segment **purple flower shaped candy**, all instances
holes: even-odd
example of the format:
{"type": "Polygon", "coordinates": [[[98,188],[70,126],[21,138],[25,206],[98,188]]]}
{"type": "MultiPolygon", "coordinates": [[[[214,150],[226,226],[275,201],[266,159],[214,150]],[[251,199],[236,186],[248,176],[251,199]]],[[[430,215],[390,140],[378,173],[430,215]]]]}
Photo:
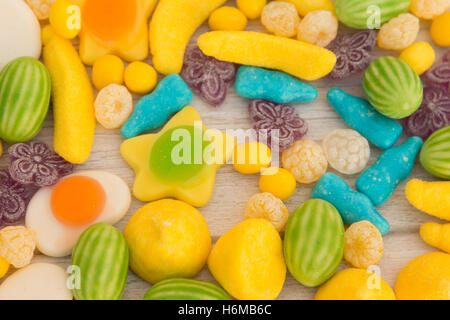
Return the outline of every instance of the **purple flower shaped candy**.
{"type": "Polygon", "coordinates": [[[422,80],[427,86],[436,87],[441,87],[450,92],[450,62],[443,61],[434,64],[431,68],[422,75],[422,80]]]}

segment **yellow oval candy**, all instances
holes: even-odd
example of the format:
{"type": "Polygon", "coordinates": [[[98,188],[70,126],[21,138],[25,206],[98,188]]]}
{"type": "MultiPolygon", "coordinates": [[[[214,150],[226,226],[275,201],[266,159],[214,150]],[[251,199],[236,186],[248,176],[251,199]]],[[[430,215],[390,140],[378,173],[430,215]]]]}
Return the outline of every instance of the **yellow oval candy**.
{"type": "Polygon", "coordinates": [[[210,16],[208,21],[209,25],[212,30],[222,30],[237,31],[244,30],[247,24],[247,18],[239,9],[232,7],[224,6],[213,11],[210,16]]]}
{"type": "Polygon", "coordinates": [[[435,60],[435,52],[433,48],[426,42],[418,42],[411,45],[402,51],[399,58],[405,61],[409,65],[413,68],[416,73],[420,75],[429,69],[433,64],[435,60]]]}
{"type": "Polygon", "coordinates": [[[49,19],[51,25],[59,36],[63,37],[67,39],[72,39],[76,37],[79,33],[81,29],[81,10],[79,6],[75,4],[68,0],[57,0],[51,5],[49,19]]]}
{"type": "Polygon", "coordinates": [[[107,54],[98,58],[94,63],[92,70],[92,80],[95,87],[100,90],[107,86],[111,84],[115,84],[120,85],[123,83],[124,71],[125,67],[123,61],[118,57],[114,55],[107,54]]]}
{"type": "Polygon", "coordinates": [[[135,61],[130,64],[126,67],[124,77],[125,83],[129,90],[135,93],[142,95],[146,94],[152,91],[155,87],[157,83],[157,74],[153,67],[143,62],[135,61]]]}
{"type": "Polygon", "coordinates": [[[296,182],[295,178],[292,173],[287,170],[283,168],[271,167],[263,170],[259,182],[259,187],[262,192],[268,192],[272,194],[278,198],[282,200],[286,200],[291,197],[294,193],[296,188],[296,182]]]}
{"type": "Polygon", "coordinates": [[[239,9],[250,19],[256,19],[260,17],[263,9],[267,2],[267,0],[236,0],[236,3],[239,9]]]}
{"type": "Polygon", "coordinates": [[[249,142],[251,143],[242,144],[236,147],[234,153],[234,157],[233,166],[235,170],[241,173],[246,174],[252,174],[259,173],[263,168],[267,168],[270,164],[272,159],[271,154],[270,148],[266,145],[259,142],[249,142]]]}

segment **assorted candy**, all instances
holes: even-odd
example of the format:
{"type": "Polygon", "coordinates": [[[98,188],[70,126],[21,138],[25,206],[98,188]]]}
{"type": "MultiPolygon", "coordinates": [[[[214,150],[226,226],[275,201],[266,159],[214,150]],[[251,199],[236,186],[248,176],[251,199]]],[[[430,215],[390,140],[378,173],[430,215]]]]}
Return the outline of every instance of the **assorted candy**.
{"type": "Polygon", "coordinates": [[[39,20],[45,20],[49,18],[51,5],[56,1],[54,0],[25,0],[26,2],[33,11],[36,16],[39,20]]]}
{"type": "Polygon", "coordinates": [[[399,58],[406,62],[418,75],[422,74],[426,71],[431,68],[435,60],[435,52],[433,48],[426,42],[416,42],[403,50],[400,55],[399,58]]]}
{"type": "Polygon", "coordinates": [[[421,225],[420,230],[420,235],[422,239],[428,244],[432,246],[442,250],[450,254],[450,223],[444,224],[440,224],[432,222],[428,222],[421,225]]]}
{"type": "Polygon", "coordinates": [[[81,11],[80,7],[69,0],[56,0],[51,6],[49,17],[50,24],[58,35],[64,38],[68,39],[72,39],[76,37],[79,33],[81,29],[81,11]]]}
{"type": "Polygon", "coordinates": [[[218,30],[239,31],[244,30],[247,25],[248,21],[246,17],[243,12],[234,7],[224,6],[213,11],[209,17],[208,21],[209,27],[210,25],[211,30],[218,30]]]}
{"type": "Polygon", "coordinates": [[[6,259],[6,261],[16,268],[21,268],[29,265],[33,257],[36,245],[36,239],[35,232],[31,229],[21,226],[9,226],[0,230],[0,255],[6,259]]]}
{"type": "Polygon", "coordinates": [[[432,0],[434,1],[426,0],[411,0],[410,11],[416,16],[420,18],[428,20],[433,19],[442,14],[450,7],[450,4],[448,0],[432,0]]]}
{"type": "Polygon", "coordinates": [[[95,115],[98,122],[106,129],[116,129],[121,127],[129,118],[133,110],[133,99],[127,88],[123,86],[115,84],[110,84],[102,89],[98,94],[95,101],[95,115]]]}
{"type": "Polygon", "coordinates": [[[436,87],[441,87],[446,90],[450,93],[450,59],[447,61],[444,60],[433,65],[428,71],[423,74],[422,78],[424,83],[429,86],[436,87]]]}
{"type": "Polygon", "coordinates": [[[310,12],[320,10],[327,10],[333,12],[334,10],[334,5],[332,1],[333,0],[282,0],[280,1],[284,1],[292,3],[295,5],[298,12],[301,16],[305,16],[310,12]]]}
{"type": "Polygon", "coordinates": [[[262,13],[262,11],[265,6],[267,2],[267,0],[236,0],[236,4],[239,9],[250,19],[256,19],[260,17],[262,13]]]}
{"type": "Polygon", "coordinates": [[[389,50],[402,50],[406,48],[412,44],[415,40],[418,34],[420,28],[419,23],[419,19],[413,15],[408,13],[404,13],[392,19],[387,23],[382,26],[378,34],[378,47],[389,50]]]}
{"type": "Polygon", "coordinates": [[[118,57],[114,55],[108,54],[102,56],[95,60],[92,69],[92,81],[97,90],[101,90],[107,86],[113,84],[122,85],[124,80],[124,73],[125,67],[123,61],[118,57]]]}
{"type": "Polygon", "coordinates": [[[283,168],[274,167],[270,167],[263,170],[260,177],[259,183],[259,187],[262,192],[267,193],[271,193],[276,197],[282,200],[286,200],[290,198],[294,193],[296,189],[296,181],[294,176],[287,170],[283,168]]]}
{"type": "Polygon", "coordinates": [[[331,11],[324,10],[310,12],[303,18],[298,27],[297,40],[303,41],[322,47],[326,47],[336,38],[338,29],[338,21],[331,11]]]}
{"type": "Polygon", "coordinates": [[[1,255],[0,258],[0,279],[4,277],[7,273],[9,269],[10,265],[8,261],[4,258],[1,255]]]}
{"type": "Polygon", "coordinates": [[[446,151],[448,151],[448,143],[450,140],[450,126],[447,126],[434,132],[425,142],[420,152],[420,162],[425,169],[434,176],[449,180],[450,180],[450,154],[446,151]]]}
{"type": "Polygon", "coordinates": [[[247,203],[245,209],[245,215],[244,213],[246,219],[258,218],[265,219],[272,223],[275,228],[279,231],[283,229],[289,217],[289,213],[286,207],[282,201],[272,194],[267,192],[262,192],[264,193],[259,193],[252,196],[247,203]]]}
{"type": "Polygon", "coordinates": [[[448,31],[450,27],[450,12],[447,11],[434,19],[431,25],[430,32],[431,37],[436,44],[440,46],[446,47],[450,46],[450,35],[448,31]]]}
{"type": "Polygon", "coordinates": [[[419,210],[431,215],[445,220],[450,221],[450,203],[448,200],[448,194],[450,191],[450,181],[436,181],[430,182],[413,179],[407,183],[405,191],[406,197],[410,203],[412,205],[419,210]]]}
{"type": "Polygon", "coordinates": [[[300,19],[298,15],[297,11],[294,5],[288,2],[271,1],[264,8],[261,15],[261,23],[269,32],[278,36],[291,38],[297,35],[300,19]]]}
{"type": "Polygon", "coordinates": [[[263,169],[268,167],[272,160],[272,156],[270,148],[266,144],[259,142],[251,142],[236,146],[234,150],[233,161],[233,166],[235,170],[241,173],[246,174],[253,174],[260,173],[263,169]]]}
{"type": "Polygon", "coordinates": [[[148,94],[154,89],[157,84],[157,74],[153,67],[143,62],[139,61],[134,61],[126,67],[123,75],[125,84],[129,90],[135,93],[142,95],[148,94]]]}

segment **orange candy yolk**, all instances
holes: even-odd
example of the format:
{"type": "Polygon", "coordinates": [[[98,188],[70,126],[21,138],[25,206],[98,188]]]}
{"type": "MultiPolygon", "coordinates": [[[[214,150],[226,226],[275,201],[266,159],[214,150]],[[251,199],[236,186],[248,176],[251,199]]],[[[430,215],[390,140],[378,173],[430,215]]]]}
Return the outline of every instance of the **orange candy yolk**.
{"type": "Polygon", "coordinates": [[[54,215],[57,220],[64,224],[72,226],[82,226],[93,222],[100,214],[104,208],[106,200],[106,196],[103,187],[95,180],[91,178],[83,176],[74,176],[62,180],[54,186],[51,197],[51,208],[54,215]]]}
{"type": "Polygon", "coordinates": [[[117,41],[121,39],[133,30],[137,18],[138,4],[136,0],[86,0],[82,12],[83,26],[98,39],[101,41],[117,41]]]}

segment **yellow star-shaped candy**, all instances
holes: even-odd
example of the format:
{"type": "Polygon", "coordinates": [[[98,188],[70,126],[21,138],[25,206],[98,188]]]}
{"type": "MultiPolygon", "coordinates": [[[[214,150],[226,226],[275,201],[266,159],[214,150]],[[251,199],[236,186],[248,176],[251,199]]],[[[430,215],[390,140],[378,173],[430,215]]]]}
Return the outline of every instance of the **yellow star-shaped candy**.
{"type": "Polygon", "coordinates": [[[148,55],[148,19],[154,8],[157,0],[77,0],[76,2],[81,8],[81,19],[82,19],[79,50],[82,61],[88,65],[92,65],[98,57],[107,54],[114,54],[119,56],[128,61],[144,60],[148,55]]]}
{"type": "Polygon", "coordinates": [[[146,202],[168,197],[172,197],[186,202],[194,206],[199,207],[206,205],[211,198],[214,186],[216,171],[229,160],[233,152],[235,144],[235,138],[224,133],[208,129],[202,124],[200,115],[195,108],[187,106],[175,115],[163,128],[160,132],[153,134],[148,134],[129,139],[123,142],[121,146],[121,153],[126,162],[132,167],[136,174],[133,190],[134,196],[138,199],[146,202]]]}

